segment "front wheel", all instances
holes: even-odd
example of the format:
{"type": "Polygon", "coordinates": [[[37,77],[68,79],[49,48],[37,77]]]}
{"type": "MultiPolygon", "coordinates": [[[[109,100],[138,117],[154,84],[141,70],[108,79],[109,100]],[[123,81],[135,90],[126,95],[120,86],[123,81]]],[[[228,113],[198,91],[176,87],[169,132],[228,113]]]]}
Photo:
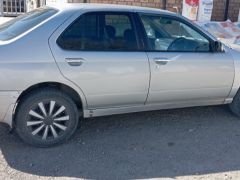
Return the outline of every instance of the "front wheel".
{"type": "Polygon", "coordinates": [[[71,137],[75,131],[78,125],[78,110],[75,104],[72,99],[65,94],[60,91],[53,89],[41,89],[41,90],[30,93],[23,101],[19,103],[19,108],[17,108],[15,121],[16,127],[16,131],[20,138],[25,142],[31,145],[42,147],[46,147],[59,144],[65,141],[71,137]]]}

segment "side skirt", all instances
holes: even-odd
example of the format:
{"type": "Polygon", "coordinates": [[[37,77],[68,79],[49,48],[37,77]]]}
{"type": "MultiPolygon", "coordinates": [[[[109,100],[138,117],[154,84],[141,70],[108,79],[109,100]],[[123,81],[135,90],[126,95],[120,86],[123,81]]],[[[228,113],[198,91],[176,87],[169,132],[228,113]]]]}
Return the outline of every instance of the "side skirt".
{"type": "Polygon", "coordinates": [[[186,102],[174,103],[156,104],[150,104],[138,106],[132,106],[118,107],[102,109],[88,109],[84,110],[84,118],[96,117],[101,116],[112,115],[117,114],[121,114],[137,112],[150,111],[156,110],[171,109],[182,108],[189,107],[208,106],[217,105],[228,104],[232,102],[230,100],[226,101],[223,101],[222,99],[220,100],[211,101],[197,102],[186,102]]]}

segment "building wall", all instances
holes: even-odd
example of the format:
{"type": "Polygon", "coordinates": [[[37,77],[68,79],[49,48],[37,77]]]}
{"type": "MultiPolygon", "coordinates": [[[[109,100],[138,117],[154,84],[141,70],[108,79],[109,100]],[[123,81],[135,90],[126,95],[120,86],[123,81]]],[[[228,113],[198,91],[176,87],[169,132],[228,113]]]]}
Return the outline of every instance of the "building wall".
{"type": "MultiPolygon", "coordinates": [[[[87,2],[94,3],[98,3],[117,4],[129,5],[140,6],[152,7],[155,8],[164,9],[164,0],[85,0],[87,2]]],[[[222,21],[224,20],[224,16],[225,6],[226,0],[214,0],[214,7],[212,15],[212,20],[218,21],[222,21]]],[[[240,0],[230,0],[229,13],[229,19],[233,21],[237,21],[239,13],[240,5],[240,0]]],[[[183,0],[167,0],[166,9],[175,12],[180,12],[181,14],[182,8],[182,4],[183,0]]],[[[70,2],[83,2],[84,0],[67,0],[70,2]]]]}
{"type": "Polygon", "coordinates": [[[214,0],[214,8],[212,14],[212,20],[219,21],[225,20],[224,19],[225,4],[225,0],[214,0]]]}
{"type": "MultiPolygon", "coordinates": [[[[142,6],[156,8],[164,9],[164,0],[88,0],[88,2],[95,3],[99,3],[116,4],[131,5],[138,6],[142,6]]],[[[181,11],[182,7],[182,0],[167,0],[167,2],[166,6],[167,10],[173,11],[174,12],[181,11]]]]}
{"type": "Polygon", "coordinates": [[[238,19],[239,12],[240,6],[240,0],[230,0],[229,13],[229,18],[233,21],[237,21],[238,19]]]}
{"type": "Polygon", "coordinates": [[[3,3],[0,3],[0,18],[3,14],[3,3]]]}

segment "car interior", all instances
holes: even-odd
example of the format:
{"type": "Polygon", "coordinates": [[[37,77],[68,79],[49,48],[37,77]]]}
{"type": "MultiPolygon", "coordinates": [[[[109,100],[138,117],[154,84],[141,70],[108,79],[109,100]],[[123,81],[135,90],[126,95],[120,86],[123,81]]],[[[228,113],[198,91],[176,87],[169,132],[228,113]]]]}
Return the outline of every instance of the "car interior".
{"type": "Polygon", "coordinates": [[[142,19],[147,36],[149,40],[149,43],[152,49],[152,50],[165,51],[183,51],[183,52],[187,51],[194,52],[209,51],[210,47],[209,41],[204,37],[194,30],[186,25],[178,21],[168,18],[161,17],[155,16],[142,16],[142,19]]]}
{"type": "Polygon", "coordinates": [[[67,29],[61,36],[58,40],[58,44],[65,49],[74,50],[133,50],[138,48],[137,43],[137,39],[129,18],[127,15],[109,15],[107,14],[103,16],[96,14],[88,14],[81,17],[67,29]]]}

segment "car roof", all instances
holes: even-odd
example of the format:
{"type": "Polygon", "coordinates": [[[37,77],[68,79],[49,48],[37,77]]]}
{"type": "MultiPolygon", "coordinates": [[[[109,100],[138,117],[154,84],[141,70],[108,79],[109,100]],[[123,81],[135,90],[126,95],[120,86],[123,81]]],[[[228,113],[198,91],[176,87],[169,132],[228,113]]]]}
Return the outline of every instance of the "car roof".
{"type": "Polygon", "coordinates": [[[60,10],[61,11],[69,11],[73,10],[73,11],[85,9],[83,10],[88,10],[105,11],[117,11],[136,12],[152,13],[163,14],[171,14],[171,15],[175,14],[175,13],[168,11],[155,8],[142,7],[125,5],[110,4],[106,4],[88,3],[62,3],[64,4],[52,5],[51,6],[56,8],[60,10]]]}

